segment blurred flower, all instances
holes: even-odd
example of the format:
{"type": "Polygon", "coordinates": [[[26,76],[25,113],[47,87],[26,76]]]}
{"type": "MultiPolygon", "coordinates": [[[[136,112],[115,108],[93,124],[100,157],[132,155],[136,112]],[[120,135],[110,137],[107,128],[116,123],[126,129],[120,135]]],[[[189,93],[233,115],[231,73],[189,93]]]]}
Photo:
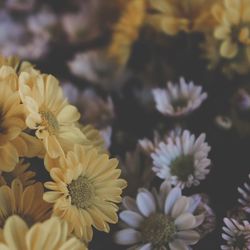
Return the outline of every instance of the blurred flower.
{"type": "Polygon", "coordinates": [[[232,125],[232,121],[229,117],[225,116],[219,115],[215,117],[215,121],[216,125],[222,129],[226,130],[230,130],[231,129],[233,124],[232,125]]]}
{"type": "Polygon", "coordinates": [[[80,94],[79,101],[80,102],[78,106],[82,115],[82,122],[86,124],[89,123],[93,125],[98,128],[103,128],[111,124],[111,123],[114,118],[114,106],[111,97],[108,97],[106,101],[99,96],[98,96],[96,92],[91,89],[87,89],[80,94]]]}
{"type": "Polygon", "coordinates": [[[27,26],[30,31],[35,35],[39,37],[39,39],[44,38],[48,41],[55,37],[55,31],[58,24],[57,16],[50,10],[47,8],[43,8],[37,13],[33,15],[30,15],[27,19],[27,26]]]}
{"type": "Polygon", "coordinates": [[[99,25],[98,14],[99,14],[100,2],[99,0],[92,0],[90,1],[85,1],[80,3],[79,10],[76,12],[68,13],[62,16],[61,20],[63,28],[66,33],[68,37],[70,42],[75,43],[77,43],[92,39],[100,35],[101,31],[98,26],[99,25]]]}
{"type": "Polygon", "coordinates": [[[58,216],[63,220],[68,222],[71,231],[78,237],[88,241],[92,240],[92,225],[97,229],[101,231],[109,232],[109,227],[108,223],[117,223],[118,219],[116,213],[119,207],[114,203],[120,203],[122,190],[126,187],[126,182],[119,178],[121,171],[117,169],[118,161],[115,159],[109,159],[108,154],[100,154],[94,149],[86,151],[84,147],[76,144],[73,151],[67,153],[66,160],[62,157],[57,167],[51,169],[50,174],[53,181],[45,183],[45,187],[50,190],[44,194],[44,198],[47,202],[54,203],[54,214],[58,216]]]}
{"type": "Polygon", "coordinates": [[[250,243],[250,225],[248,221],[243,221],[242,224],[241,224],[235,220],[230,218],[224,218],[224,222],[226,226],[223,227],[224,234],[223,232],[222,234],[222,238],[226,241],[226,245],[222,245],[221,248],[223,250],[229,250],[233,249],[238,250],[245,250],[249,249],[250,243]]]}
{"type": "MultiPolygon", "coordinates": [[[[248,213],[250,213],[250,184],[248,183],[244,183],[243,187],[242,188],[238,187],[238,192],[239,192],[241,196],[242,197],[238,199],[238,202],[242,205],[244,210],[248,213]]],[[[250,179],[250,174],[249,177],[250,179]]]]}
{"type": "Polygon", "coordinates": [[[5,4],[7,8],[11,9],[9,10],[25,11],[29,11],[34,7],[35,1],[36,0],[7,0],[5,4]]]}
{"type": "Polygon", "coordinates": [[[201,134],[197,139],[189,131],[184,130],[181,135],[174,136],[173,138],[169,137],[167,143],[161,142],[154,152],[151,155],[153,162],[154,167],[152,168],[158,177],[162,179],[166,179],[170,181],[172,185],[177,185],[182,188],[186,187],[190,187],[193,185],[199,185],[201,180],[204,180],[210,169],[209,169],[211,161],[207,158],[210,150],[211,149],[205,141],[205,134],[201,134]]]}
{"type": "Polygon", "coordinates": [[[91,50],[86,52],[81,53],[77,53],[72,60],[68,62],[68,66],[72,74],[78,77],[89,81],[92,83],[97,84],[101,86],[106,89],[113,88],[119,88],[123,83],[127,73],[124,69],[117,67],[117,65],[109,59],[106,56],[103,50],[91,50]]]}
{"type": "Polygon", "coordinates": [[[215,18],[218,23],[214,31],[214,37],[221,41],[220,49],[220,53],[222,57],[226,58],[231,59],[235,57],[240,53],[240,49],[249,49],[250,41],[250,29],[249,31],[250,17],[249,15],[250,11],[250,1],[240,0],[237,1],[233,0],[224,0],[224,6],[219,3],[214,6],[213,10],[213,14],[215,18]]]}
{"type": "Polygon", "coordinates": [[[165,33],[169,35],[175,35],[182,31],[187,32],[202,32],[212,26],[213,26],[213,20],[211,17],[210,9],[215,0],[208,1],[204,0],[184,0],[179,2],[172,0],[147,0],[148,6],[148,12],[146,18],[146,23],[151,26],[155,29],[165,33]]]}
{"type": "Polygon", "coordinates": [[[37,223],[29,228],[29,225],[17,215],[12,215],[7,221],[3,229],[0,233],[0,243],[2,249],[11,250],[15,249],[30,250],[45,249],[56,250],[60,249],[61,250],[71,249],[72,250],[88,250],[83,243],[74,237],[68,237],[69,233],[68,227],[66,223],[62,222],[59,218],[53,217],[49,219],[42,223],[37,223]]]}
{"type": "Polygon", "coordinates": [[[112,59],[120,65],[124,66],[128,62],[130,55],[133,43],[138,39],[140,33],[140,29],[144,22],[146,5],[144,0],[129,0],[126,4],[120,18],[113,28],[112,40],[110,45],[107,50],[108,57],[112,59]]]}
{"type": "Polygon", "coordinates": [[[160,142],[162,142],[166,139],[167,139],[168,136],[167,135],[162,139],[161,140],[160,136],[157,131],[154,131],[154,136],[153,141],[150,140],[146,138],[142,139],[141,138],[138,142],[140,146],[147,155],[149,156],[155,151],[158,146],[159,146],[160,142]]]}
{"type": "Polygon", "coordinates": [[[120,160],[120,163],[122,171],[122,175],[124,179],[128,182],[128,186],[125,191],[125,193],[132,196],[137,193],[136,192],[139,187],[144,187],[149,188],[152,180],[154,176],[150,165],[151,162],[143,155],[142,154],[141,150],[138,145],[135,150],[132,152],[127,152],[125,155],[125,159],[120,160]]]}
{"type": "Polygon", "coordinates": [[[68,104],[59,85],[58,80],[51,75],[40,75],[36,76],[23,72],[19,78],[19,92],[23,103],[27,111],[26,123],[29,128],[35,130],[35,134],[43,143],[47,153],[52,158],[56,158],[64,154],[64,152],[70,149],[76,143],[81,144],[86,138],[76,125],[76,123],[79,119],[80,115],[75,107],[68,104]]]}
{"type": "Polygon", "coordinates": [[[79,93],[80,91],[75,85],[70,82],[63,82],[61,86],[64,94],[68,101],[72,104],[77,105],[79,97],[79,93]]]}
{"type": "Polygon", "coordinates": [[[14,179],[11,184],[11,187],[4,185],[0,187],[0,198],[1,202],[0,207],[0,226],[3,227],[6,222],[7,218],[14,214],[18,215],[30,226],[37,222],[40,222],[45,220],[51,216],[52,206],[48,203],[43,200],[43,192],[44,192],[42,183],[38,182],[25,188],[22,183],[19,179],[14,179]]]}
{"type": "Polygon", "coordinates": [[[13,171],[9,172],[3,172],[0,177],[0,185],[8,185],[10,186],[12,181],[17,178],[20,180],[24,188],[25,187],[31,185],[35,183],[35,179],[34,178],[36,175],[37,174],[33,171],[29,170],[30,164],[29,162],[24,162],[24,159],[20,159],[13,171]]]}
{"type": "Polygon", "coordinates": [[[0,32],[2,35],[0,39],[0,49],[2,54],[6,56],[10,56],[15,55],[19,56],[22,58],[36,59],[46,54],[48,50],[48,38],[44,36],[35,36],[26,26],[28,25],[24,22],[18,22],[12,19],[7,13],[2,11],[0,14],[0,32]]]}
{"type": "Polygon", "coordinates": [[[107,150],[105,142],[100,132],[91,125],[87,125],[85,126],[81,125],[80,128],[83,133],[86,137],[87,141],[88,139],[89,141],[86,146],[86,147],[91,146],[89,147],[94,148],[100,153],[107,153],[107,150]]]}
{"type": "Polygon", "coordinates": [[[203,101],[207,98],[207,94],[202,92],[202,86],[194,86],[193,82],[187,83],[185,82],[184,78],[180,78],[180,83],[173,85],[170,81],[167,85],[167,89],[153,89],[153,94],[156,105],[157,110],[163,114],[167,116],[171,116],[176,117],[186,115],[190,113],[199,107],[203,101]]]}
{"type": "Polygon", "coordinates": [[[107,127],[100,130],[100,133],[104,140],[106,149],[109,149],[111,145],[112,141],[112,127],[110,126],[107,127]]]}
{"type": "Polygon", "coordinates": [[[202,214],[195,216],[193,214],[194,209],[192,199],[184,196],[182,196],[181,189],[177,187],[172,189],[167,183],[163,183],[160,188],[160,192],[151,193],[146,189],[139,189],[138,193],[135,200],[129,197],[124,197],[124,203],[126,210],[122,211],[119,216],[121,220],[125,223],[125,229],[118,231],[115,235],[115,242],[122,245],[133,245],[133,248],[138,249],[146,249],[150,250],[157,249],[168,249],[172,250],[179,249],[188,249],[189,246],[195,244],[199,241],[200,236],[196,229],[203,221],[204,217],[202,214]]]}
{"type": "Polygon", "coordinates": [[[215,21],[215,27],[212,32],[206,32],[206,42],[202,45],[205,55],[209,62],[209,68],[211,69],[219,67],[226,76],[230,77],[234,74],[245,74],[249,72],[249,67],[247,66],[250,62],[250,29],[249,31],[250,19],[249,13],[250,7],[250,2],[243,0],[224,0],[216,3],[212,9],[213,18],[215,21]]]}

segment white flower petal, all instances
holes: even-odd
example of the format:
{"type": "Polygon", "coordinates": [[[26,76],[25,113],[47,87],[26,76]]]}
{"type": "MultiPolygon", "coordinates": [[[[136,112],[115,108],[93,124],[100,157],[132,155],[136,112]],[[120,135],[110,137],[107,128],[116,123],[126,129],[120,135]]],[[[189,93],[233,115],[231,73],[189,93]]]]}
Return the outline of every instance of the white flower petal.
{"type": "Polygon", "coordinates": [[[156,210],[156,206],[155,201],[153,195],[149,192],[139,192],[136,198],[136,202],[139,209],[142,214],[147,217],[151,214],[155,212],[156,210]]]}
{"type": "Polygon", "coordinates": [[[141,240],[141,234],[137,231],[133,229],[125,229],[118,231],[114,236],[114,241],[119,244],[124,245],[131,245],[137,243],[141,240]]]}
{"type": "Polygon", "coordinates": [[[175,221],[175,225],[177,226],[178,230],[185,230],[192,229],[194,226],[196,222],[196,219],[195,218],[192,214],[188,213],[184,213],[186,214],[181,214],[175,221]]]}
{"type": "Polygon", "coordinates": [[[165,202],[165,206],[164,210],[165,214],[169,214],[170,213],[173,206],[177,200],[178,199],[181,197],[181,189],[178,187],[176,187],[172,189],[169,193],[165,202]]]}
{"type": "Polygon", "coordinates": [[[128,225],[133,228],[135,228],[135,229],[139,227],[143,221],[143,217],[137,213],[132,211],[126,210],[127,211],[122,211],[119,216],[120,216],[121,220],[122,220],[128,225]]]}

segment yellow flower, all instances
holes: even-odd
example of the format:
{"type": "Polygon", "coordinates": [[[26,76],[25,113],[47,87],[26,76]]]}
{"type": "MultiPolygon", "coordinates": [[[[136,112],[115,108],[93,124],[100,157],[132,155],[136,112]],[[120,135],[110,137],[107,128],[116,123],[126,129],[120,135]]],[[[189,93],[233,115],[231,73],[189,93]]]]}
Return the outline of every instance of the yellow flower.
{"type": "Polygon", "coordinates": [[[15,215],[9,218],[6,223],[3,229],[0,233],[0,250],[64,250],[88,250],[84,244],[74,237],[68,237],[68,233],[69,233],[67,225],[58,218],[57,217],[53,217],[49,219],[42,223],[38,223],[29,228],[25,221],[15,215]]]}
{"type": "Polygon", "coordinates": [[[70,149],[72,148],[75,143],[82,143],[86,138],[80,130],[80,129],[76,127],[76,122],[79,120],[80,116],[75,106],[69,105],[63,94],[63,93],[56,78],[50,75],[36,75],[23,72],[19,78],[19,92],[23,103],[24,103],[27,113],[26,123],[29,128],[35,130],[36,137],[42,141],[46,150],[46,151],[51,158],[56,158],[62,155],[70,149]]]}
{"type": "Polygon", "coordinates": [[[215,0],[184,0],[180,1],[172,0],[148,0],[148,13],[146,19],[146,23],[151,26],[155,29],[159,31],[163,32],[169,35],[177,35],[180,31],[189,32],[202,32],[212,26],[214,21],[211,17],[210,9],[215,0]]]}
{"type": "Polygon", "coordinates": [[[18,178],[11,182],[11,187],[4,185],[0,187],[0,227],[3,227],[6,221],[6,219],[12,215],[17,214],[25,220],[28,225],[33,225],[34,223],[43,221],[50,217],[51,213],[51,205],[43,201],[43,185],[39,182],[24,188],[22,183],[18,178]]]}
{"type": "Polygon", "coordinates": [[[78,237],[86,241],[91,241],[93,232],[92,225],[97,229],[101,231],[109,232],[109,227],[108,223],[117,223],[118,219],[116,214],[118,207],[115,203],[121,202],[121,197],[122,189],[126,187],[126,182],[120,178],[121,170],[117,169],[118,161],[115,159],[109,159],[108,154],[98,154],[95,149],[85,151],[84,146],[78,145],[74,145],[74,151],[67,152],[66,159],[60,158],[60,168],[53,168],[50,172],[51,177],[54,181],[45,183],[45,187],[51,191],[44,193],[44,200],[48,202],[55,203],[53,210],[55,215],[68,222],[71,230],[78,237]]]}
{"type": "Polygon", "coordinates": [[[120,18],[113,28],[113,34],[111,44],[108,49],[108,56],[114,60],[121,65],[125,65],[129,59],[131,48],[133,44],[137,39],[139,35],[140,29],[144,23],[145,11],[145,0],[129,0],[125,6],[124,5],[124,10],[120,18]]]}
{"type": "Polygon", "coordinates": [[[250,43],[250,1],[242,0],[224,0],[224,5],[218,4],[214,6],[213,10],[213,14],[218,23],[214,31],[214,37],[221,41],[220,49],[220,53],[222,57],[229,59],[235,58],[241,51],[239,50],[249,49],[250,43]]]}
{"type": "Polygon", "coordinates": [[[34,157],[40,152],[41,148],[39,144],[35,139],[22,131],[26,128],[25,121],[25,110],[23,105],[21,102],[18,91],[16,91],[16,83],[17,77],[15,71],[11,67],[7,66],[2,66],[0,69],[0,170],[9,172],[13,170],[18,162],[20,157],[24,156],[29,157],[34,157]]]}
{"type": "Polygon", "coordinates": [[[8,185],[10,186],[12,181],[17,178],[20,180],[24,187],[34,184],[35,180],[34,178],[36,174],[36,173],[28,169],[30,165],[30,163],[25,163],[23,159],[21,159],[15,167],[15,168],[13,171],[9,172],[3,172],[1,176],[0,177],[0,185],[8,185]]]}

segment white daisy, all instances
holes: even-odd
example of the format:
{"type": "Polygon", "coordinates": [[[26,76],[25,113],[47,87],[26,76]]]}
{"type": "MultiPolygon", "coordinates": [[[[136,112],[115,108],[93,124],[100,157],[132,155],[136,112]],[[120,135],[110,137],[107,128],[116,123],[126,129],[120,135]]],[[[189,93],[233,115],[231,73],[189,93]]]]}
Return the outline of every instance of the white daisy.
{"type": "Polygon", "coordinates": [[[194,185],[199,185],[200,180],[204,180],[206,176],[210,171],[209,167],[211,163],[210,159],[207,158],[209,152],[211,148],[205,141],[205,134],[202,134],[196,139],[194,135],[189,132],[190,131],[185,130],[179,135],[175,133],[168,137],[167,142],[161,142],[154,152],[151,155],[153,162],[154,167],[152,168],[153,170],[159,178],[169,180],[173,185],[177,185],[182,188],[187,187],[194,185]]]}
{"type": "Polygon", "coordinates": [[[114,238],[116,243],[123,245],[133,245],[131,249],[146,250],[154,250],[158,249],[165,250],[173,250],[188,249],[188,246],[196,244],[199,240],[200,236],[196,229],[204,220],[204,215],[202,214],[196,216],[192,215],[197,205],[191,197],[182,196],[181,189],[178,187],[171,189],[170,185],[166,182],[161,185],[159,193],[155,192],[151,193],[146,189],[140,189],[135,200],[129,197],[124,197],[123,204],[126,210],[123,210],[120,214],[120,218],[125,224],[125,228],[117,232],[114,238]]]}
{"type": "Polygon", "coordinates": [[[222,232],[222,238],[227,242],[226,245],[222,245],[221,248],[223,250],[248,250],[250,246],[250,225],[248,221],[243,221],[241,224],[235,220],[230,218],[224,218],[224,222],[226,226],[222,228],[224,232],[223,234],[222,232]]]}
{"type": "MultiPolygon", "coordinates": [[[[250,213],[250,184],[248,183],[244,183],[243,188],[238,187],[238,191],[241,195],[241,198],[238,199],[238,202],[243,205],[243,209],[248,213],[250,213]]],[[[249,177],[250,179],[250,174],[249,177]]]]}
{"type": "Polygon", "coordinates": [[[152,90],[152,91],[156,105],[157,110],[163,114],[167,116],[177,117],[186,115],[190,113],[199,107],[203,101],[207,98],[207,93],[202,93],[202,86],[194,86],[193,82],[187,83],[184,78],[180,78],[180,82],[176,84],[168,83],[166,89],[162,89],[158,88],[152,90]]]}

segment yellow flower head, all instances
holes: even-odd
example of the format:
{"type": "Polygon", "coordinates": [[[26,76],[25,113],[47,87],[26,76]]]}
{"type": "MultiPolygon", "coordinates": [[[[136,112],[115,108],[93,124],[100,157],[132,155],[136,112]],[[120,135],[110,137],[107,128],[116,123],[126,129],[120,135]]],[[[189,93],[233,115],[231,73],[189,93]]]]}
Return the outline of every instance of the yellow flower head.
{"type": "Polygon", "coordinates": [[[50,217],[51,213],[51,205],[43,201],[43,186],[41,183],[37,183],[24,188],[23,185],[19,179],[15,179],[11,184],[11,187],[4,185],[0,187],[0,227],[3,227],[6,221],[6,219],[12,215],[17,214],[25,220],[28,225],[32,225],[36,222],[40,222],[45,220],[50,217]]]}
{"type": "Polygon", "coordinates": [[[180,31],[189,32],[202,32],[207,29],[213,25],[213,21],[211,17],[210,9],[215,0],[183,0],[179,1],[173,0],[148,0],[148,13],[146,19],[146,23],[152,27],[157,30],[165,33],[169,35],[177,35],[180,31]]]}
{"type": "Polygon", "coordinates": [[[100,154],[94,149],[86,151],[84,147],[80,145],[74,145],[74,151],[67,152],[66,159],[60,158],[60,168],[54,168],[49,172],[53,181],[45,183],[45,187],[51,191],[44,193],[44,199],[48,202],[55,203],[53,211],[55,215],[68,222],[71,230],[78,237],[86,241],[91,241],[93,232],[91,226],[101,231],[109,232],[109,227],[108,223],[117,223],[118,219],[116,214],[118,207],[115,203],[121,202],[121,197],[122,189],[126,187],[126,182],[120,178],[121,170],[117,169],[118,161],[115,159],[109,159],[108,154],[100,154]]]}
{"type": "Polygon", "coordinates": [[[133,44],[139,36],[140,29],[144,23],[145,11],[145,0],[129,0],[124,7],[124,10],[119,20],[115,25],[113,30],[113,34],[111,44],[108,49],[108,56],[114,60],[121,65],[125,65],[129,59],[131,48],[133,44]]]}
{"type": "Polygon", "coordinates": [[[213,9],[213,14],[218,24],[217,25],[214,31],[214,36],[217,40],[221,41],[220,48],[220,53],[222,57],[229,59],[235,58],[237,56],[241,53],[245,54],[244,50],[250,50],[250,1],[246,0],[224,0],[224,4],[216,4],[213,9]]]}
{"type": "Polygon", "coordinates": [[[38,223],[29,228],[25,221],[16,215],[9,217],[3,229],[0,233],[0,249],[3,250],[46,250],[88,250],[84,244],[74,237],[69,237],[68,235],[69,233],[67,224],[63,222],[57,217],[53,217],[49,219],[42,223],[38,223]]]}
{"type": "Polygon", "coordinates": [[[12,181],[17,178],[20,180],[24,187],[34,184],[35,180],[34,178],[36,174],[33,171],[29,170],[28,169],[30,165],[30,163],[26,163],[22,158],[15,167],[15,168],[13,171],[9,172],[3,172],[0,177],[0,185],[8,185],[10,186],[12,181]]]}
{"type": "Polygon", "coordinates": [[[42,141],[46,150],[46,151],[51,158],[56,158],[64,154],[64,152],[72,148],[75,143],[82,143],[86,138],[80,130],[80,129],[76,127],[76,123],[79,119],[80,115],[76,108],[68,103],[64,96],[62,91],[56,78],[50,75],[36,75],[23,72],[19,78],[19,92],[23,103],[26,109],[27,113],[26,123],[29,128],[35,130],[36,137],[42,141]]]}

